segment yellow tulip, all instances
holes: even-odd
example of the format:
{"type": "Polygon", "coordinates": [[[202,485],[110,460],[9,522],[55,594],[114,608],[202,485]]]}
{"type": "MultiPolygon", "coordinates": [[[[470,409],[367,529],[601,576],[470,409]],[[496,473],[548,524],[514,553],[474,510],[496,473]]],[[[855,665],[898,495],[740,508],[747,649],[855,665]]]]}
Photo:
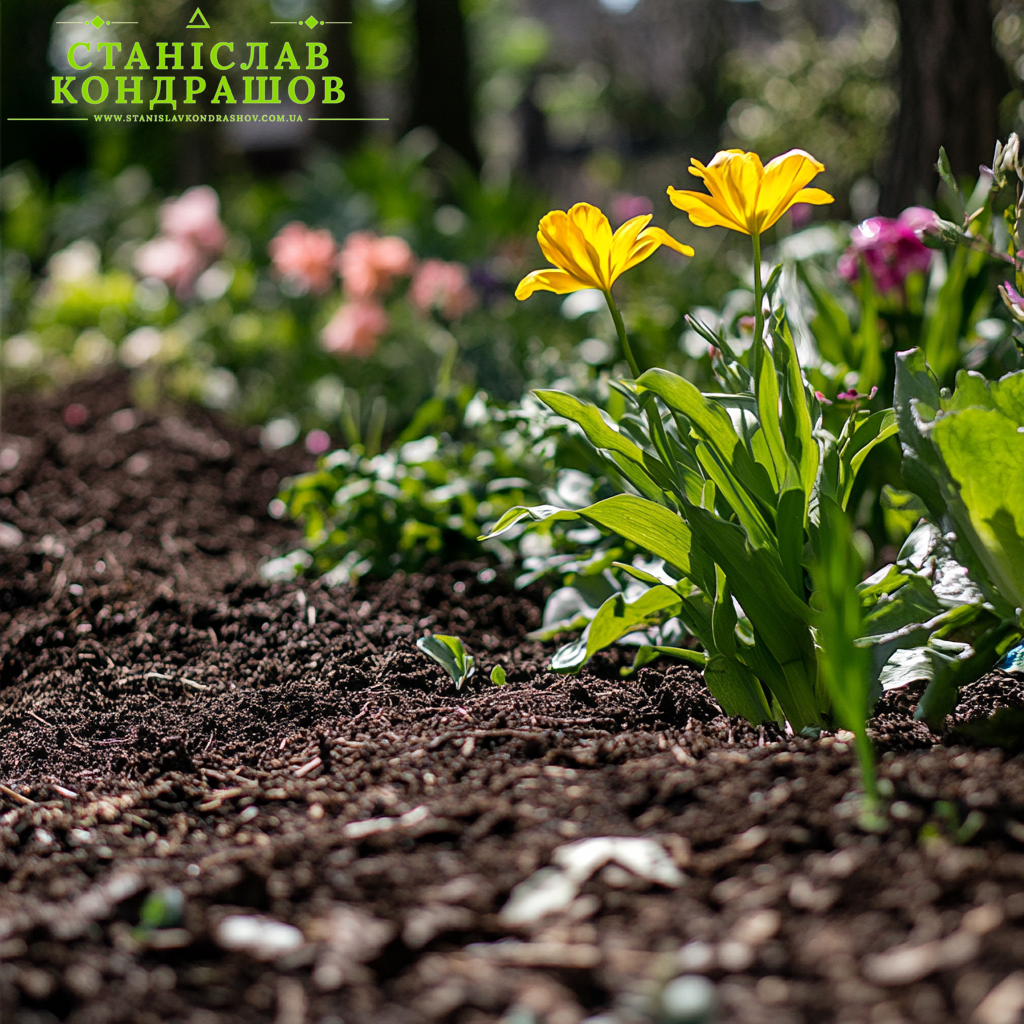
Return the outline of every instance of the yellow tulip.
{"type": "Polygon", "coordinates": [[[568,211],[551,211],[541,219],[537,237],[542,251],[553,267],[532,272],[521,281],[516,290],[516,299],[524,300],[540,289],[562,294],[590,288],[600,289],[607,295],[616,279],[624,272],[651,256],[662,244],[691,257],[695,250],[673,238],[662,229],[647,226],[652,215],[639,216],[626,221],[613,234],[608,219],[598,208],[586,203],[578,203],[568,211]]]}
{"type": "Polygon", "coordinates": [[[688,213],[693,224],[700,227],[721,226],[753,236],[768,230],[793,205],[799,203],[822,205],[834,202],[833,197],[821,189],[805,187],[825,166],[803,150],[795,149],[772,159],[765,168],[756,153],[731,150],[718,152],[707,166],[692,158],[689,173],[704,180],[710,194],[668,188],[668,195],[675,206],[688,213]]]}

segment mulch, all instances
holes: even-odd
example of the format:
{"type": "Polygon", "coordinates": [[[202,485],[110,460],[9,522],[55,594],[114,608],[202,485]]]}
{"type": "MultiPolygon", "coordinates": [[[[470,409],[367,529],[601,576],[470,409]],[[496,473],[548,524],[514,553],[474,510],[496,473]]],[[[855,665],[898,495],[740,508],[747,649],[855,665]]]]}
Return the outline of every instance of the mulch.
{"type": "Polygon", "coordinates": [[[3,1024],[139,1022],[318,1024],[598,1024],[668,1021],[1012,1024],[1024,1015],[1024,759],[959,741],[952,727],[1002,706],[1024,707],[1022,683],[998,671],[966,689],[943,737],[912,721],[916,693],[888,694],[873,723],[883,781],[893,796],[884,832],[859,826],[855,757],[844,737],[793,738],[724,718],[696,672],[665,660],[622,680],[618,655],[608,655],[574,678],[546,671],[553,646],[526,639],[539,623],[542,590],[518,591],[470,563],[333,590],[313,581],[269,584],[258,577],[259,562],[298,543],[297,529],[266,511],[283,477],[310,467],[302,450],[264,451],[257,432],[238,431],[200,411],[135,409],[125,378],[113,375],[50,397],[6,395],[0,443],[0,988],[3,1024]],[[479,673],[460,690],[413,645],[426,631],[458,634],[477,658],[479,673]],[[494,663],[507,670],[504,688],[487,681],[494,663]]]}

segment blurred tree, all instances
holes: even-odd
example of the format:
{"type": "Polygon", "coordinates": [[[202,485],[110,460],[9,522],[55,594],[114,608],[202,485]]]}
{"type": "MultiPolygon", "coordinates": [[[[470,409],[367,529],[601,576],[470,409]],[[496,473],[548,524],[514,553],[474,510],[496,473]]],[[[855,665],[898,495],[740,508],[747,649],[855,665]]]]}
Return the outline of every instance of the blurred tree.
{"type": "Polygon", "coordinates": [[[939,146],[944,146],[955,174],[976,175],[979,164],[988,162],[1000,130],[999,105],[1011,88],[1006,66],[994,48],[992,11],[986,0],[898,0],[901,49],[897,78],[901,102],[880,203],[883,213],[892,214],[934,194],[937,178],[934,166],[939,146]]]}
{"type": "Polygon", "coordinates": [[[480,169],[480,157],[473,134],[472,103],[469,78],[469,57],[466,28],[460,0],[415,0],[414,15],[416,67],[413,88],[411,126],[428,126],[436,132],[441,141],[463,157],[475,171],[480,169]]]}
{"type": "MultiPolygon", "coordinates": [[[[365,116],[365,107],[352,45],[353,0],[333,0],[330,11],[331,16],[337,23],[329,26],[324,39],[331,55],[331,71],[343,78],[345,95],[345,117],[360,118],[365,116]]],[[[365,123],[357,121],[321,121],[316,123],[316,137],[335,148],[349,149],[357,145],[365,136],[365,123]]]]}

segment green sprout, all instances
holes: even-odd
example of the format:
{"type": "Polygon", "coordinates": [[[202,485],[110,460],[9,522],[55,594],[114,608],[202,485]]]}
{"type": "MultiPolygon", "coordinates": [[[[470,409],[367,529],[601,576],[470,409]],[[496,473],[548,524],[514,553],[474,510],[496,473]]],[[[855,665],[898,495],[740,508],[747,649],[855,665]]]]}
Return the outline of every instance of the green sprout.
{"type": "Polygon", "coordinates": [[[453,636],[437,634],[417,638],[416,645],[421,651],[444,669],[450,676],[455,684],[457,690],[461,690],[463,684],[475,674],[475,658],[468,654],[461,640],[453,636]]]}

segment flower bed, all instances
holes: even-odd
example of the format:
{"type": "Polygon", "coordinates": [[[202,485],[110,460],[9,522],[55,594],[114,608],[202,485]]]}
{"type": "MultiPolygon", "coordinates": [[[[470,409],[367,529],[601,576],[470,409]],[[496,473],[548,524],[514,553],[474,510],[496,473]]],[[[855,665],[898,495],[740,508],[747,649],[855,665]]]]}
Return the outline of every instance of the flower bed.
{"type": "MultiPolygon", "coordinates": [[[[721,715],[694,669],[663,661],[622,682],[619,652],[600,652],[576,678],[545,671],[554,646],[525,638],[539,623],[540,594],[480,583],[473,563],[354,588],[260,582],[257,563],[297,538],[264,512],[283,475],[307,468],[296,448],[268,453],[203,414],[162,417],[132,409],[123,381],[108,378],[50,400],[9,397],[1,439],[0,714],[6,741],[0,755],[0,1015],[4,1020],[429,1022],[707,1020],[680,1015],[685,999],[717,1003],[722,1021],[1010,1021],[1024,1003],[1024,782],[1020,758],[948,745],[910,717],[913,698],[886,696],[872,723],[889,810],[880,832],[863,832],[856,819],[858,776],[848,736],[793,740],[721,715]],[[423,632],[459,634],[481,667],[460,692],[412,643],[423,632]],[[486,681],[494,663],[507,669],[503,689],[486,681]],[[649,843],[575,845],[607,836],[649,843]]],[[[1024,687],[998,671],[963,689],[956,717],[985,717],[997,706],[1024,706],[1024,687]]]]}

